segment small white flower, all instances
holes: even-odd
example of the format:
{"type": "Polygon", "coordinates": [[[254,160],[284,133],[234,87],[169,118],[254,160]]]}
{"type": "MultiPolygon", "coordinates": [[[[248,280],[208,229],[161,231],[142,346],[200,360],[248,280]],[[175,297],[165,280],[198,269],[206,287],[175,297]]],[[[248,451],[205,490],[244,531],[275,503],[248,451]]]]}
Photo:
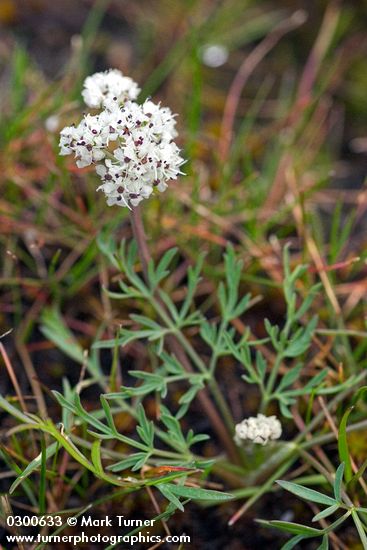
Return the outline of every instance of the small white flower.
{"type": "Polygon", "coordinates": [[[109,141],[109,127],[100,123],[99,116],[86,115],[76,128],[73,126],[64,128],[60,134],[60,154],[64,156],[74,152],[77,166],[81,168],[85,167],[95,162],[102,160],[105,156],[105,149],[109,141]]]}
{"type": "Polygon", "coordinates": [[[100,72],[86,78],[82,95],[85,102],[89,107],[96,108],[104,107],[110,110],[114,108],[114,104],[123,104],[129,100],[135,100],[140,92],[140,89],[135,81],[130,78],[125,76],[117,69],[111,69],[104,72],[100,72]]]}
{"type": "Polygon", "coordinates": [[[259,444],[265,445],[271,440],[279,439],[282,433],[282,428],[280,422],[275,415],[268,417],[260,413],[255,417],[250,417],[244,420],[235,426],[235,439],[238,444],[240,444],[242,440],[249,440],[259,444]]]}

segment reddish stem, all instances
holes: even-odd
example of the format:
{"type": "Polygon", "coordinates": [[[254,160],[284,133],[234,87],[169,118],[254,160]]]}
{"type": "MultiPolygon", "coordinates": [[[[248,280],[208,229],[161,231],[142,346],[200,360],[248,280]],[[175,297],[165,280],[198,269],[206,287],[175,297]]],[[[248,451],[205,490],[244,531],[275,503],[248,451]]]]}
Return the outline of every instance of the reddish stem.
{"type": "MultiPolygon", "coordinates": [[[[208,394],[207,389],[203,389],[197,395],[199,401],[215,432],[227,451],[229,457],[236,463],[240,463],[238,451],[222,420],[208,394]]],[[[148,265],[151,258],[148,246],[140,208],[135,206],[132,210],[131,220],[132,230],[138,246],[138,251],[145,280],[147,281],[148,275],[148,265]]],[[[186,353],[179,342],[172,334],[167,337],[167,344],[171,350],[184,367],[187,372],[195,372],[186,353]]],[[[166,311],[164,303],[157,297],[161,307],[166,311]]]]}

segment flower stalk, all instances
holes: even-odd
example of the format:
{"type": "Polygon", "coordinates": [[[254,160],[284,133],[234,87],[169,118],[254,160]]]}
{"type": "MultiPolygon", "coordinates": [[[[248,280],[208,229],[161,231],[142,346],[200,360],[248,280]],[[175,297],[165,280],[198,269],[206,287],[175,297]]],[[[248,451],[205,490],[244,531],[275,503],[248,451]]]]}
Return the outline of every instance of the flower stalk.
{"type": "MultiPolygon", "coordinates": [[[[215,432],[227,451],[229,457],[237,464],[241,463],[239,450],[235,446],[232,436],[234,432],[234,426],[233,419],[216,381],[210,376],[208,384],[218,407],[221,412],[222,418],[218,413],[211,400],[206,389],[202,389],[198,394],[198,398],[215,432]]],[[[188,354],[199,370],[208,374],[208,370],[203,362],[181,332],[176,335],[171,334],[167,336],[167,343],[170,349],[188,372],[194,372],[188,354]]],[[[132,207],[130,219],[133,234],[138,246],[138,252],[141,263],[143,274],[146,281],[148,284],[148,266],[151,258],[143,222],[140,207],[132,207]]],[[[164,322],[170,324],[169,317],[164,304],[158,295],[154,297],[157,304],[156,311],[164,322]]]]}

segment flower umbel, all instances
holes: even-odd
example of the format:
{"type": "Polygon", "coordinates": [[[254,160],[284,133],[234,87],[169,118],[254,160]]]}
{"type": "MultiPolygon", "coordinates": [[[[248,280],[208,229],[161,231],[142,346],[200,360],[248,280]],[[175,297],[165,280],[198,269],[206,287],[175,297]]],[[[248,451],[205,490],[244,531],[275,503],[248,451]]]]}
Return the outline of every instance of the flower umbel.
{"type": "Polygon", "coordinates": [[[140,92],[140,89],[135,81],[130,78],[125,76],[118,70],[114,69],[107,70],[109,71],[95,73],[95,74],[86,78],[84,82],[84,87],[82,93],[83,98],[87,106],[94,108],[109,107],[112,101],[117,101],[120,105],[129,100],[136,100],[140,92]]]}
{"type": "Polygon", "coordinates": [[[249,440],[259,444],[265,445],[271,440],[275,440],[280,438],[282,431],[281,423],[275,415],[268,417],[260,413],[255,417],[250,417],[244,420],[235,426],[235,439],[238,444],[240,444],[242,440],[249,440]]]}
{"type": "Polygon", "coordinates": [[[155,188],[162,192],[167,188],[167,182],[181,174],[180,167],[184,161],[180,155],[180,151],[173,140],[177,134],[175,127],[175,117],[169,108],[160,106],[147,99],[142,105],[130,100],[138,95],[136,83],[129,88],[121,83],[128,79],[118,71],[110,71],[105,73],[98,73],[86,79],[83,97],[89,106],[104,106],[103,110],[97,115],[87,114],[77,126],[68,126],[61,131],[60,146],[60,155],[74,154],[77,166],[81,168],[92,164],[96,165],[96,171],[103,183],[97,188],[105,193],[108,205],[135,206],[142,200],[148,198],[155,188]]]}

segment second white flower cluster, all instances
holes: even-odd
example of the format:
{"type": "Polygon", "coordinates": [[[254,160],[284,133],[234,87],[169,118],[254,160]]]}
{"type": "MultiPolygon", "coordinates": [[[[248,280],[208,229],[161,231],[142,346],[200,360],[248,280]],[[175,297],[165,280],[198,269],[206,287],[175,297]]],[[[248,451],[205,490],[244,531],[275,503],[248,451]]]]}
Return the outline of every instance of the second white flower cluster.
{"type": "Polygon", "coordinates": [[[280,421],[274,415],[268,417],[260,413],[255,417],[250,417],[245,419],[235,426],[235,440],[238,445],[240,445],[242,441],[251,441],[258,444],[266,445],[269,441],[279,439],[282,433],[282,429],[280,421]]]}
{"type": "Polygon", "coordinates": [[[74,154],[77,166],[81,168],[94,164],[103,183],[97,188],[105,193],[108,205],[135,206],[143,199],[149,198],[154,188],[163,191],[167,188],[167,182],[181,174],[180,168],[184,161],[180,155],[180,150],[173,141],[177,134],[175,127],[175,117],[169,108],[163,107],[147,99],[142,105],[135,101],[140,91],[137,85],[131,78],[123,76],[119,70],[110,70],[103,73],[96,73],[85,80],[82,94],[85,102],[90,107],[101,111],[96,114],[86,114],[78,125],[68,126],[61,131],[60,144],[60,155],[74,154]]]}

